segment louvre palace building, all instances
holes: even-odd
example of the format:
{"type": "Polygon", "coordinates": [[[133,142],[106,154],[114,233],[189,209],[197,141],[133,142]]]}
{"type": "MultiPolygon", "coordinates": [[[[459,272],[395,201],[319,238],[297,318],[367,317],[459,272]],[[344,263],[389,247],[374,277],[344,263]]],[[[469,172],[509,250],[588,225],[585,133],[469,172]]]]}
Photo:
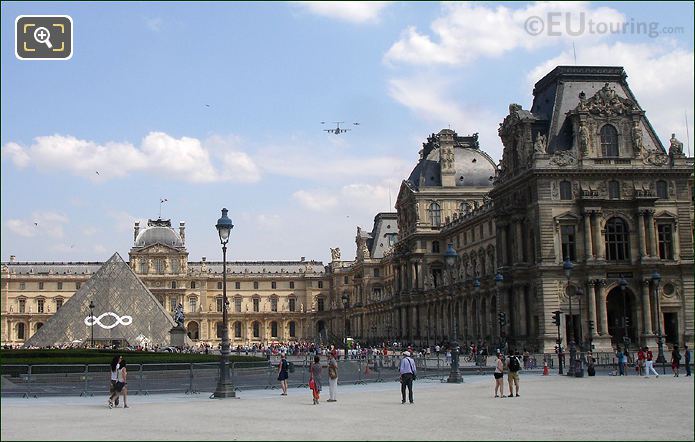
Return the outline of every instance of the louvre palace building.
{"type": "MultiPolygon", "coordinates": [[[[422,346],[447,341],[454,333],[461,342],[502,342],[539,351],[553,351],[559,333],[565,346],[571,334],[578,343],[592,342],[596,350],[610,350],[628,338],[631,345],[644,344],[656,347],[659,330],[668,344],[693,344],[693,159],[685,156],[682,143],[672,134],[669,145],[664,147],[628,85],[626,72],[620,67],[558,66],[535,84],[530,109],[512,103],[498,130],[504,149],[499,165],[479,145],[477,134],[461,135],[447,128],[426,138],[411,174],[403,179],[393,213],[377,213],[371,230],[357,228],[355,260],[342,260],[339,248],[331,249],[331,262],[325,264],[314,260],[229,262],[227,266],[227,292],[229,299],[229,334],[232,345],[294,341],[340,343],[345,335],[368,343],[390,339],[422,346]],[[554,311],[560,311],[560,328],[554,322],[554,311]]],[[[222,329],[222,262],[188,259],[184,222],[177,227],[162,218],[143,225],[135,224],[128,263],[135,275],[169,313],[181,302],[185,312],[185,329],[192,342],[219,343],[222,329]]],[[[102,267],[100,262],[21,262],[12,257],[2,264],[2,344],[23,345],[102,267]]]]}

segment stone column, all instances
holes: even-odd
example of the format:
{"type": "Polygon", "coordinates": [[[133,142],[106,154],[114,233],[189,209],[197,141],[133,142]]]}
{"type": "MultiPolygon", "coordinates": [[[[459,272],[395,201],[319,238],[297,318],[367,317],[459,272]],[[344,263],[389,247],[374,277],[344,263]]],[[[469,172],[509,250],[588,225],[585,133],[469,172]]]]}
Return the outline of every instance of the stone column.
{"type": "Polygon", "coordinates": [[[499,225],[499,238],[498,247],[500,258],[499,267],[507,265],[508,260],[507,257],[508,249],[507,251],[506,225],[499,225]]]}
{"type": "Polygon", "coordinates": [[[597,255],[598,260],[606,260],[605,245],[605,239],[601,232],[601,215],[600,211],[595,211],[595,226],[594,224],[595,231],[595,236],[597,255]]]}
{"type": "Polygon", "coordinates": [[[588,261],[595,258],[592,248],[592,238],[590,214],[587,212],[582,212],[583,220],[583,226],[584,248],[584,260],[588,261]]]}
{"type": "Polygon", "coordinates": [[[680,244],[678,230],[678,222],[676,221],[673,225],[672,248],[673,246],[673,259],[677,261],[678,260],[680,259],[680,244]]]}
{"type": "Polygon", "coordinates": [[[645,211],[647,219],[647,227],[649,235],[650,252],[650,256],[655,258],[658,257],[657,239],[655,234],[654,221],[653,215],[655,210],[649,209],[645,211]]]}
{"type": "Polygon", "coordinates": [[[514,222],[516,241],[515,240],[516,245],[515,249],[516,255],[516,261],[519,263],[523,262],[523,246],[524,242],[522,236],[523,235],[522,228],[522,221],[519,219],[515,219],[514,222]]]}
{"type": "Polygon", "coordinates": [[[606,300],[604,294],[604,288],[606,284],[606,280],[596,280],[596,286],[595,284],[596,292],[596,297],[598,301],[598,306],[599,316],[598,320],[600,324],[600,336],[608,336],[608,326],[607,315],[606,300]]]}
{"type": "Polygon", "coordinates": [[[643,335],[653,335],[652,327],[651,310],[649,290],[650,283],[650,279],[645,279],[641,281],[642,311],[643,309],[643,335]]]}
{"type": "Polygon", "coordinates": [[[638,225],[638,236],[639,258],[647,256],[646,249],[646,240],[644,218],[644,211],[640,209],[637,211],[638,225]]]}
{"type": "Polygon", "coordinates": [[[592,337],[598,336],[598,325],[596,321],[596,300],[595,289],[596,285],[595,281],[588,280],[587,283],[587,288],[586,292],[587,294],[588,316],[588,321],[593,321],[594,327],[591,333],[592,337]]]}

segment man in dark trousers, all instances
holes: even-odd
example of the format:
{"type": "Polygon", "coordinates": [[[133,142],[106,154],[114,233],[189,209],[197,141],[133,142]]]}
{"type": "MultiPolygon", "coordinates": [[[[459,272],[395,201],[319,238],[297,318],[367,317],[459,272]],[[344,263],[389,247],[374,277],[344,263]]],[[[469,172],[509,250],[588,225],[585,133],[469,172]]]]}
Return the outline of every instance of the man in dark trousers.
{"type": "Polygon", "coordinates": [[[515,385],[516,397],[519,397],[519,378],[518,373],[521,369],[520,356],[518,351],[515,351],[513,355],[510,355],[507,365],[508,370],[508,374],[509,398],[514,397],[513,390],[513,384],[515,385]]]}
{"type": "Polygon", "coordinates": [[[406,404],[406,387],[408,390],[408,396],[410,404],[414,404],[413,395],[413,381],[416,376],[416,365],[414,360],[410,357],[411,355],[409,351],[405,351],[401,360],[399,368],[402,398],[402,404],[406,404]]]}

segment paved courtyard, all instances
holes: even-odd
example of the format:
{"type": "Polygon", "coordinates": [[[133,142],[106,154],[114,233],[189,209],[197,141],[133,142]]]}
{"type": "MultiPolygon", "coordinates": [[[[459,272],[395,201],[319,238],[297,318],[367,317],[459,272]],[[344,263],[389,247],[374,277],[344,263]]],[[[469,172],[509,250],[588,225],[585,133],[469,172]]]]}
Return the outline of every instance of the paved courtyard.
{"type": "Polygon", "coordinates": [[[449,385],[429,380],[415,382],[415,405],[400,405],[399,383],[340,386],[337,403],[326,403],[328,392],[325,386],[321,404],[313,406],[309,389],[291,389],[288,396],[281,398],[279,390],[242,391],[240,400],[211,400],[204,394],[190,396],[179,394],[131,396],[129,409],[107,409],[105,397],[2,398],[1,440],[250,440],[466,440],[694,440],[694,394],[692,378],[665,376],[647,379],[634,376],[616,378],[608,376],[577,378],[521,374],[521,398],[493,399],[493,376],[468,376],[463,385],[449,385]]]}

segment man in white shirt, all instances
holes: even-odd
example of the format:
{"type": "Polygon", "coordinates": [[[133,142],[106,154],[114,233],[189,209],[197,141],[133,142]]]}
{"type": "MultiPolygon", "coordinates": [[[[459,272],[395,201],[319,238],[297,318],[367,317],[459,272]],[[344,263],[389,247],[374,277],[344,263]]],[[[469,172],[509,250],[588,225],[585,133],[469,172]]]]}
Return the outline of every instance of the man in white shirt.
{"type": "Polygon", "coordinates": [[[410,357],[411,355],[409,351],[405,351],[401,360],[399,368],[400,378],[401,384],[402,404],[406,404],[406,387],[408,390],[408,397],[410,404],[414,404],[412,387],[413,385],[413,381],[416,376],[416,365],[414,360],[410,357]]]}

